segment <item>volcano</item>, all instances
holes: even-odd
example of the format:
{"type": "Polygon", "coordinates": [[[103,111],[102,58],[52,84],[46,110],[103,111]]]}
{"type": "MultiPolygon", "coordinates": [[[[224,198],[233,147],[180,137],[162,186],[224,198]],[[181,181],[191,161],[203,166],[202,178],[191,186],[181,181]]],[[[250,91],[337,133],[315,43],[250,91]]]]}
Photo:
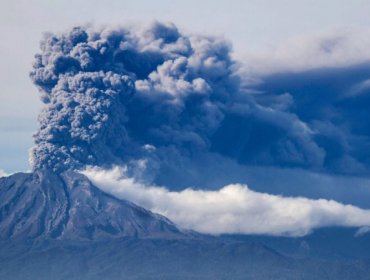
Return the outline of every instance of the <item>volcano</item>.
{"type": "Polygon", "coordinates": [[[92,184],[84,175],[71,171],[56,173],[46,170],[37,170],[32,173],[19,173],[6,177],[0,178],[0,279],[10,280],[27,279],[67,279],[78,280],[110,279],[114,280],[123,279],[296,279],[358,279],[367,279],[370,274],[370,263],[365,259],[333,260],[290,255],[276,251],[259,240],[251,238],[247,240],[231,237],[214,237],[182,229],[163,216],[151,212],[132,203],[107,194],[92,184]]]}
{"type": "Polygon", "coordinates": [[[49,238],[57,240],[100,240],[124,237],[145,237],[178,238],[187,237],[189,234],[179,229],[170,221],[164,217],[153,213],[127,201],[120,200],[105,193],[90,183],[86,177],[73,171],[67,171],[58,175],[46,170],[39,170],[31,174],[19,173],[0,180],[0,237],[4,239],[45,239],[49,238]]]}

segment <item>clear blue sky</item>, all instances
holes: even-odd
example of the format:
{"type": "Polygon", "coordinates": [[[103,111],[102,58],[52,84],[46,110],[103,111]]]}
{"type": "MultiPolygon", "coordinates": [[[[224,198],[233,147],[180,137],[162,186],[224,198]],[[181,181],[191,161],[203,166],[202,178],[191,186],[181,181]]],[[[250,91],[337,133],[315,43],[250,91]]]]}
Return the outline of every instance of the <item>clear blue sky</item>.
{"type": "Polygon", "coordinates": [[[358,0],[299,0],[244,0],[183,1],[169,0],[146,1],[140,0],[131,1],[113,0],[102,1],[92,0],[2,0],[0,4],[0,101],[0,169],[10,172],[28,169],[27,150],[32,144],[32,134],[36,129],[36,120],[40,105],[37,91],[28,77],[34,55],[37,51],[42,32],[47,31],[61,31],[72,26],[89,22],[99,24],[120,24],[129,22],[172,21],[185,32],[214,34],[223,36],[233,43],[236,57],[242,57],[244,52],[253,52],[267,46],[281,44],[290,38],[329,29],[352,26],[363,27],[370,27],[370,1],[358,0]]]}

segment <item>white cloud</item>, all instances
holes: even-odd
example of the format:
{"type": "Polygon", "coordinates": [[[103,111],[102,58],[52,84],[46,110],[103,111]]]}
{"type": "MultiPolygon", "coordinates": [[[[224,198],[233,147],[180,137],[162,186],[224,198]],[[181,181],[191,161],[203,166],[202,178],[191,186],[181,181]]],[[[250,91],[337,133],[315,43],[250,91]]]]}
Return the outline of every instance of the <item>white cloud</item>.
{"type": "Polygon", "coordinates": [[[301,197],[286,197],[256,192],[241,184],[230,184],[216,191],[187,189],[178,192],[169,190],[163,187],[146,185],[126,176],[124,168],[116,167],[110,170],[91,168],[82,172],[96,185],[103,190],[113,195],[133,202],[169,218],[181,227],[195,230],[204,233],[216,234],[229,233],[260,234],[291,236],[302,236],[319,227],[330,226],[352,226],[357,227],[370,226],[370,210],[366,210],[350,205],[345,205],[332,200],[320,199],[315,200],[301,197]]]}
{"type": "Polygon", "coordinates": [[[264,75],[276,72],[282,72],[287,71],[294,72],[308,70],[317,68],[336,67],[343,67],[353,65],[370,61],[370,52],[368,51],[370,47],[370,28],[346,27],[329,30],[319,33],[306,34],[292,38],[281,44],[276,44],[261,48],[257,52],[246,54],[243,58],[246,62],[242,72],[250,72],[264,75]]]}
{"type": "Polygon", "coordinates": [[[9,175],[4,171],[1,169],[0,170],[0,177],[5,177],[9,175]]]}
{"type": "Polygon", "coordinates": [[[355,237],[360,237],[370,232],[370,227],[366,226],[367,227],[363,227],[359,228],[355,235],[355,237]]]}

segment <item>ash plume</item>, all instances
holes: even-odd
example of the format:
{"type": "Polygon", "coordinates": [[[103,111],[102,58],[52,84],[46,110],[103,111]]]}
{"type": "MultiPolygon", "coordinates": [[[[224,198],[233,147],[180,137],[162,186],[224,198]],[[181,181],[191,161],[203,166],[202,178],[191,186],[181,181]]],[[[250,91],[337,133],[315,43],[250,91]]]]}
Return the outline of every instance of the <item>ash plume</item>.
{"type": "Polygon", "coordinates": [[[31,152],[31,163],[34,169],[45,168],[61,171],[68,169],[81,169],[89,165],[105,167],[130,163],[141,164],[143,159],[148,169],[157,174],[169,174],[188,169],[194,159],[214,153],[232,158],[243,164],[254,164],[302,167],[316,169],[322,168],[325,158],[325,152],[314,140],[314,131],[289,110],[295,103],[288,93],[274,97],[267,96],[268,103],[258,101],[250,91],[241,86],[241,79],[237,72],[237,64],[232,58],[231,44],[220,38],[194,35],[184,35],[172,24],[155,23],[144,30],[132,28],[103,29],[78,27],[61,34],[46,34],[41,44],[41,52],[36,55],[31,77],[36,86],[40,89],[42,101],[45,105],[39,117],[39,129],[35,136],[35,146],[31,152]]]}
{"type": "Polygon", "coordinates": [[[31,153],[31,160],[33,168],[50,168],[57,170],[82,167],[86,165],[106,165],[112,163],[126,162],[153,147],[168,146],[167,149],[178,150],[182,145],[194,149],[207,147],[209,134],[217,127],[222,119],[225,104],[238,89],[238,79],[233,72],[234,63],[230,57],[228,44],[215,38],[188,36],[182,36],[174,25],[156,23],[144,31],[135,33],[124,28],[112,30],[104,29],[96,31],[78,27],[65,34],[47,34],[41,44],[41,53],[36,55],[31,78],[41,91],[41,99],[45,105],[39,117],[40,127],[34,138],[36,144],[31,153]]]}

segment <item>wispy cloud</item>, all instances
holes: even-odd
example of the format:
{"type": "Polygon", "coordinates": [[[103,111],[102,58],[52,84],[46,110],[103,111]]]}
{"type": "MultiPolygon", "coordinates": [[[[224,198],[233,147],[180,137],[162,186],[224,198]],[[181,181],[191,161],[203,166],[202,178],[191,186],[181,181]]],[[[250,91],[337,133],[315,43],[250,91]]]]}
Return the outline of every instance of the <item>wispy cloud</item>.
{"type": "Polygon", "coordinates": [[[241,184],[230,184],[216,191],[204,190],[197,190],[189,188],[181,191],[171,191],[163,187],[146,185],[126,176],[125,168],[116,167],[110,170],[91,168],[82,172],[94,183],[103,190],[115,196],[132,201],[139,205],[166,216],[182,227],[195,230],[204,233],[216,234],[229,233],[260,234],[291,236],[300,236],[308,234],[315,228],[329,226],[352,226],[357,227],[370,225],[370,210],[366,210],[350,205],[345,205],[332,200],[320,199],[315,200],[301,197],[286,197],[256,192],[241,184]]]}
{"type": "Polygon", "coordinates": [[[9,175],[10,174],[7,174],[4,170],[0,169],[0,177],[5,177],[9,175]]]}
{"type": "Polygon", "coordinates": [[[302,71],[319,68],[334,67],[343,67],[365,62],[370,60],[370,55],[368,51],[370,44],[370,29],[366,28],[343,27],[324,31],[319,33],[304,34],[300,36],[294,37],[282,43],[273,45],[260,49],[260,51],[248,54],[245,59],[249,62],[245,66],[245,70],[264,75],[273,73],[286,71],[291,72],[302,71]]]}

